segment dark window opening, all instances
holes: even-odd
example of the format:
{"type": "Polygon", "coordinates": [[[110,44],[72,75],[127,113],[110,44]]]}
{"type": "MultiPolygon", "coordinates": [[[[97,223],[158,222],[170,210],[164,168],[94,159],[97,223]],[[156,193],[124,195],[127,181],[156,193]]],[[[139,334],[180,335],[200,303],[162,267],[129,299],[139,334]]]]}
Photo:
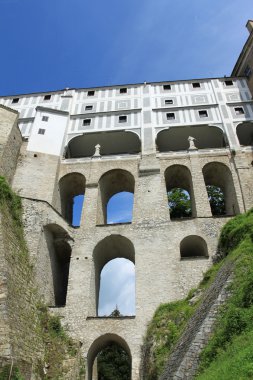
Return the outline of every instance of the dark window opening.
{"type": "Polygon", "coordinates": [[[208,197],[212,213],[213,216],[225,215],[226,213],[225,200],[224,194],[221,188],[217,186],[211,185],[207,185],[206,187],[207,189],[208,197]]]}
{"type": "Polygon", "coordinates": [[[92,110],[93,108],[93,106],[91,105],[87,105],[85,108],[86,112],[88,110],[92,110]]]}
{"type": "Polygon", "coordinates": [[[48,116],[42,116],[42,121],[47,122],[48,122],[49,118],[48,116]]]}
{"type": "Polygon", "coordinates": [[[197,111],[199,112],[199,117],[202,118],[208,117],[208,112],[206,110],[197,111]]]}
{"type": "Polygon", "coordinates": [[[120,88],[120,94],[126,94],[127,92],[127,88],[120,88]]]}
{"type": "Polygon", "coordinates": [[[127,122],[127,116],[119,116],[119,120],[118,118],[119,123],[123,123],[127,122]]]}
{"type": "Polygon", "coordinates": [[[15,104],[19,102],[19,98],[13,98],[12,100],[12,104],[15,104]]]}
{"type": "Polygon", "coordinates": [[[45,129],[41,129],[41,127],[38,131],[38,134],[43,135],[45,134],[45,129]]]}
{"type": "Polygon", "coordinates": [[[233,81],[231,80],[225,80],[224,82],[226,86],[233,86],[233,81]]]}
{"type": "Polygon", "coordinates": [[[167,105],[173,104],[173,100],[171,99],[166,99],[165,102],[166,106],[167,105]]]}
{"type": "Polygon", "coordinates": [[[235,107],[234,110],[235,110],[235,114],[237,115],[241,115],[245,113],[243,107],[235,107]]]}
{"type": "Polygon", "coordinates": [[[163,89],[166,91],[167,90],[171,90],[171,85],[167,84],[168,85],[163,85],[163,89]]]}
{"type": "Polygon", "coordinates": [[[44,97],[44,101],[49,100],[51,99],[51,95],[45,95],[44,97]]]}
{"type": "Polygon", "coordinates": [[[91,119],[84,119],[83,122],[83,126],[89,126],[91,123],[91,119]]]}
{"type": "Polygon", "coordinates": [[[175,120],[175,113],[167,113],[166,116],[167,120],[175,120]]]}
{"type": "Polygon", "coordinates": [[[204,239],[199,236],[195,235],[190,235],[183,239],[180,244],[180,251],[181,259],[188,259],[201,257],[206,258],[208,258],[208,252],[207,245],[204,239]]]}
{"type": "Polygon", "coordinates": [[[180,218],[191,217],[192,215],[191,203],[190,196],[189,192],[187,190],[180,188],[172,188],[168,193],[168,203],[170,211],[170,215],[171,219],[180,218]]]}
{"type": "Polygon", "coordinates": [[[87,96],[94,96],[95,95],[95,91],[94,90],[90,90],[87,92],[87,96]]]}
{"type": "Polygon", "coordinates": [[[201,86],[199,82],[194,82],[193,84],[192,82],[192,87],[195,88],[200,88],[201,86]]]}

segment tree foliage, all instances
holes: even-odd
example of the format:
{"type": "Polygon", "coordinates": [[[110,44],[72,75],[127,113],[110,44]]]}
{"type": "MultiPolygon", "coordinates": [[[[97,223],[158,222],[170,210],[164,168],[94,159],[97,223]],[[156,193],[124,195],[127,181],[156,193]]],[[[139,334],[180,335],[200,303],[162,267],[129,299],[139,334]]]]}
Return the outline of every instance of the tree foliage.
{"type": "Polygon", "coordinates": [[[168,192],[168,202],[170,210],[170,214],[171,218],[176,218],[189,217],[192,215],[191,204],[189,193],[185,190],[181,188],[174,188],[168,192]]]}
{"type": "Polygon", "coordinates": [[[213,215],[225,215],[225,201],[223,191],[219,187],[212,185],[208,185],[207,188],[208,197],[210,204],[211,210],[213,215]]]}

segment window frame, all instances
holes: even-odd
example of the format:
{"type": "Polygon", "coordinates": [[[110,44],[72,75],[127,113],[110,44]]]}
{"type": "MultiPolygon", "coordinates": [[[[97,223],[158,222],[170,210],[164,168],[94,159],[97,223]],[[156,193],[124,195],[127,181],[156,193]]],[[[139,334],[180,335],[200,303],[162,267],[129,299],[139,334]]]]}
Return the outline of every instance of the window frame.
{"type": "Polygon", "coordinates": [[[127,121],[127,115],[119,115],[118,119],[118,123],[126,123],[127,121]]]}
{"type": "Polygon", "coordinates": [[[82,126],[90,126],[91,124],[91,118],[84,118],[82,124],[82,126]]]}
{"type": "Polygon", "coordinates": [[[168,112],[167,114],[166,112],[166,117],[167,121],[175,120],[176,118],[176,116],[174,112],[168,112]]]}
{"type": "Polygon", "coordinates": [[[199,118],[208,118],[209,114],[208,116],[208,111],[203,109],[204,110],[199,110],[198,112],[199,118]]]}

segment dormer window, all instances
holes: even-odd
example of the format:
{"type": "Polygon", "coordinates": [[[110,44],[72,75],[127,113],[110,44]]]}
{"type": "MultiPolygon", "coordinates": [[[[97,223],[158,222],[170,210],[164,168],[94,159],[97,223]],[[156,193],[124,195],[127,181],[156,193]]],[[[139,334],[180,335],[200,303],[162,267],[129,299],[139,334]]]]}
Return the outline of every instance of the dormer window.
{"type": "Polygon", "coordinates": [[[94,90],[90,90],[87,92],[87,96],[94,96],[95,95],[95,91],[94,90]]]}
{"type": "Polygon", "coordinates": [[[171,90],[171,85],[167,84],[165,85],[163,85],[163,90],[167,91],[170,90],[171,90]]]}
{"type": "Polygon", "coordinates": [[[119,90],[120,94],[126,94],[127,92],[127,88],[120,88],[120,92],[119,90]]]}
{"type": "Polygon", "coordinates": [[[51,99],[51,95],[49,94],[44,96],[44,101],[47,101],[51,99]]]}
{"type": "Polygon", "coordinates": [[[193,88],[200,88],[201,86],[199,82],[193,82],[192,85],[193,88]]]}
{"type": "Polygon", "coordinates": [[[225,86],[233,86],[233,81],[231,80],[225,80],[224,82],[225,86]]]}

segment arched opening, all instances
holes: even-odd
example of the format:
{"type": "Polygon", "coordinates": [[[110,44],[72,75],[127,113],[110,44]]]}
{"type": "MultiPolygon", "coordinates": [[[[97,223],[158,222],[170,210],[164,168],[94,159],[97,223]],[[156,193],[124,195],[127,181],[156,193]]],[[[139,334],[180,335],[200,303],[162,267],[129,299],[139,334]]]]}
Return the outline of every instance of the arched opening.
{"type": "MultiPolygon", "coordinates": [[[[209,200],[213,215],[224,215],[231,216],[239,213],[239,209],[234,186],[232,175],[230,170],[225,164],[217,162],[210,162],[203,167],[203,175],[209,198],[209,200]],[[220,193],[220,200],[212,200],[210,196],[210,187],[220,193]],[[213,202],[217,203],[215,208],[213,202]]],[[[214,199],[216,197],[213,195],[214,199]]]]}
{"type": "Polygon", "coordinates": [[[131,380],[131,364],[132,360],[130,351],[129,347],[125,341],[119,336],[115,334],[105,334],[100,337],[94,341],[90,348],[88,352],[87,358],[88,370],[88,380],[112,380],[114,379],[131,380]],[[121,365],[117,364],[118,359],[121,365]],[[96,359],[96,369],[94,364],[96,359]],[[118,356],[121,354],[121,358],[118,356]]]}
{"type": "Polygon", "coordinates": [[[80,226],[81,216],[84,199],[85,189],[85,182],[86,184],[85,178],[82,174],[74,172],[66,175],[60,179],[59,184],[60,197],[61,205],[61,213],[68,223],[74,226],[80,226]]]}
{"type": "Polygon", "coordinates": [[[206,242],[202,237],[195,235],[191,235],[186,237],[181,241],[180,246],[180,253],[181,259],[202,258],[208,258],[208,251],[206,242]]]}
{"type": "MultiPolygon", "coordinates": [[[[95,296],[95,305],[96,315],[98,315],[98,309],[99,299],[101,284],[101,273],[106,264],[115,259],[121,258],[126,259],[135,264],[135,254],[134,247],[131,241],[125,237],[121,235],[110,235],[98,243],[95,248],[93,253],[94,269],[94,284],[95,288],[92,292],[95,296]]],[[[122,280],[119,275],[120,275],[120,270],[117,277],[111,278],[111,284],[119,289],[119,285],[122,280]]],[[[135,285],[135,280],[133,270],[131,276],[126,278],[131,282],[131,287],[134,293],[135,285]]],[[[114,309],[118,301],[112,298],[110,301],[114,309]]],[[[133,299],[134,305],[132,305],[132,309],[135,310],[135,305],[134,294],[131,294],[131,298],[133,299]]],[[[127,298],[129,295],[125,294],[123,302],[127,303],[127,298]]],[[[125,268],[121,267],[121,272],[123,272],[125,268]]],[[[99,301],[103,303],[103,300],[99,301]]],[[[117,292],[117,289],[114,290],[117,292]]]]}
{"type": "Polygon", "coordinates": [[[124,191],[113,195],[109,200],[107,204],[107,212],[106,210],[107,218],[107,224],[124,223],[131,222],[132,220],[133,206],[134,197],[133,193],[125,191],[124,191]]]}
{"type": "Polygon", "coordinates": [[[87,133],[77,136],[70,140],[66,149],[65,158],[71,158],[90,157],[94,155],[95,151],[95,147],[98,143],[100,146],[100,152],[101,156],[107,155],[124,154],[138,154],[141,150],[141,145],[139,136],[135,133],[128,131],[119,131],[115,131],[87,133]]]}
{"type": "Polygon", "coordinates": [[[61,227],[55,224],[51,224],[44,227],[42,237],[40,243],[40,249],[36,268],[40,291],[43,295],[46,303],[50,306],[56,306],[58,307],[65,306],[66,302],[69,273],[69,269],[71,254],[71,248],[68,242],[69,237],[66,231],[61,227]]]}
{"type": "Polygon", "coordinates": [[[166,189],[167,191],[168,203],[170,210],[170,215],[171,219],[190,217],[196,217],[196,210],[194,197],[192,180],[190,170],[186,166],[180,165],[172,165],[166,169],[165,174],[166,189]]]}
{"type": "Polygon", "coordinates": [[[199,149],[204,149],[221,148],[226,146],[223,132],[220,128],[213,126],[205,125],[197,126],[182,126],[172,127],[168,129],[160,131],[157,135],[156,143],[159,152],[161,152],[187,150],[189,149],[189,142],[188,140],[189,136],[195,138],[195,146],[199,149]]]}
{"type": "Polygon", "coordinates": [[[226,213],[225,200],[224,193],[220,187],[212,185],[207,185],[206,187],[211,210],[213,216],[218,216],[225,215],[226,213]]]}
{"type": "Polygon", "coordinates": [[[246,122],[238,125],[236,130],[238,139],[241,146],[252,146],[253,144],[253,123],[251,122],[246,122]]]}
{"type": "MultiPolygon", "coordinates": [[[[98,199],[97,220],[97,224],[112,224],[118,222],[108,217],[108,203],[111,198],[116,194],[121,193],[129,193],[134,194],[135,181],[133,175],[129,172],[125,170],[119,169],[114,169],[107,172],[100,178],[98,186],[99,192],[98,199]]],[[[133,198],[126,194],[123,194],[120,196],[122,201],[120,206],[123,211],[122,215],[123,219],[127,213],[128,215],[128,220],[131,221],[131,217],[133,208],[133,198]]],[[[116,220],[121,220],[121,215],[118,212],[116,220]]],[[[115,213],[118,210],[114,210],[115,213]]]]}
{"type": "Polygon", "coordinates": [[[121,258],[117,258],[108,262],[103,268],[100,275],[100,286],[99,297],[98,316],[112,316],[113,311],[118,310],[119,315],[123,316],[130,315],[135,315],[135,267],[134,263],[127,259],[121,258]]]}

